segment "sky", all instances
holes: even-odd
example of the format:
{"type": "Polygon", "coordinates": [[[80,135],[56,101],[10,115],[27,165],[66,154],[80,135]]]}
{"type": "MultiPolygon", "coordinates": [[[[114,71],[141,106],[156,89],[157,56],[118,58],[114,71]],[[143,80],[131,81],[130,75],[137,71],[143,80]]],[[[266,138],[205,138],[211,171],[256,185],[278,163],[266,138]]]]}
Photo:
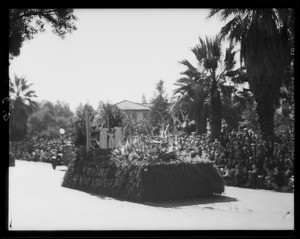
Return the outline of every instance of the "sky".
{"type": "Polygon", "coordinates": [[[217,35],[224,24],[216,15],[208,20],[209,9],[75,9],[74,14],[79,18],[76,22],[77,30],[62,39],[49,30],[35,36],[32,40],[24,42],[20,55],[10,62],[9,74],[11,78],[23,76],[31,83],[38,96],[37,100],[48,100],[54,103],[58,100],[68,103],[73,111],[81,103],[89,103],[96,109],[100,101],[114,103],[126,100],[137,102],[141,102],[144,94],[148,102],[155,94],[155,86],[159,80],[163,80],[167,95],[171,97],[175,88],[174,82],[181,77],[180,73],[186,68],[178,62],[185,59],[196,65],[196,58],[190,50],[199,43],[199,37],[211,37],[217,35]]]}

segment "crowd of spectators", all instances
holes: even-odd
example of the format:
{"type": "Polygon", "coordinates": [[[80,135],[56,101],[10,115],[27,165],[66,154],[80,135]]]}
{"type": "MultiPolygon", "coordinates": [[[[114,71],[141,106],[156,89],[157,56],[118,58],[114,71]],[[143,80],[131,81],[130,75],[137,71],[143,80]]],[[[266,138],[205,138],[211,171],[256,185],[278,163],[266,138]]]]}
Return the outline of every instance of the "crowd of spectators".
{"type": "MultiPolygon", "coordinates": [[[[138,141],[151,142],[151,147],[155,147],[161,152],[173,151],[180,155],[184,156],[189,155],[190,158],[203,158],[208,160],[213,163],[226,182],[226,185],[250,188],[267,189],[279,191],[294,191],[294,155],[293,142],[291,136],[285,133],[276,138],[273,145],[258,134],[250,130],[234,131],[230,131],[223,127],[221,133],[220,140],[211,141],[208,135],[201,135],[180,133],[175,135],[167,134],[157,137],[149,135],[147,136],[140,135],[138,141]]],[[[59,150],[71,142],[70,138],[59,138],[47,139],[38,136],[34,136],[29,138],[24,142],[14,144],[11,151],[15,154],[15,159],[20,159],[33,161],[50,162],[53,155],[59,150]]],[[[145,145],[139,148],[144,148],[145,145]]]]}
{"type": "Polygon", "coordinates": [[[39,135],[33,135],[35,136],[27,137],[25,141],[15,142],[10,145],[10,153],[14,154],[15,159],[30,161],[36,161],[50,163],[53,156],[55,156],[57,152],[61,151],[65,145],[70,145],[71,140],[67,137],[61,138],[46,138],[39,135]]]}
{"type": "Polygon", "coordinates": [[[292,138],[287,133],[283,133],[274,140],[273,148],[271,143],[264,139],[259,135],[250,130],[237,131],[228,131],[224,126],[222,129],[220,140],[210,141],[207,135],[198,136],[194,134],[190,135],[183,134],[178,136],[176,140],[173,135],[173,144],[175,149],[180,151],[184,150],[193,157],[199,156],[204,158],[208,158],[216,167],[219,172],[223,177],[227,185],[250,188],[266,189],[280,191],[294,191],[294,153],[292,138]]]}

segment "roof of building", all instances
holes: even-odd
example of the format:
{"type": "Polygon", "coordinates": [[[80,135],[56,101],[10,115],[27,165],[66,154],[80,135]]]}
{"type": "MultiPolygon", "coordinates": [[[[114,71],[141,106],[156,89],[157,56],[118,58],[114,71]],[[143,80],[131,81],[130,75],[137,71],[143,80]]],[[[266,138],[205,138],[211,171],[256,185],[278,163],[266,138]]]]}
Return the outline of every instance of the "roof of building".
{"type": "Polygon", "coordinates": [[[142,105],[146,106],[150,108],[151,108],[153,104],[151,103],[142,103],[142,105]]]}
{"type": "Polygon", "coordinates": [[[145,104],[133,102],[126,100],[119,102],[114,105],[117,105],[120,109],[125,110],[142,110],[149,111],[151,106],[147,106],[150,104],[145,104]]]}

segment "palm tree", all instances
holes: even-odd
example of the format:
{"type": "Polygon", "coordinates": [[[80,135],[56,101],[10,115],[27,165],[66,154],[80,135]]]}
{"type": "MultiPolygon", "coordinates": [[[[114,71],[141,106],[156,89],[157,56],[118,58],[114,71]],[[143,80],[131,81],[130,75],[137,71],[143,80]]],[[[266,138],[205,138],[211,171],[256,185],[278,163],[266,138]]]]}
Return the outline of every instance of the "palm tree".
{"type": "Polygon", "coordinates": [[[264,138],[273,140],[274,134],[274,120],[275,106],[278,101],[284,76],[289,66],[289,54],[292,46],[288,43],[293,42],[294,37],[293,24],[293,10],[289,9],[215,9],[211,10],[209,17],[219,13],[223,21],[232,15],[234,17],[221,29],[221,38],[228,36],[232,43],[240,42],[241,48],[240,57],[244,62],[249,78],[249,83],[251,90],[254,94],[257,105],[256,109],[259,117],[259,123],[261,132],[264,138]]]}
{"type": "Polygon", "coordinates": [[[17,77],[16,75],[13,83],[10,79],[9,82],[10,114],[9,128],[10,132],[10,140],[13,141],[18,140],[22,140],[26,136],[27,130],[27,124],[29,115],[36,111],[38,106],[37,102],[33,101],[33,97],[36,97],[35,91],[30,89],[31,84],[27,84],[27,80],[23,77],[17,77]]]}
{"type": "MultiPolygon", "coordinates": [[[[204,40],[199,37],[200,44],[193,48],[192,51],[197,58],[199,67],[198,68],[194,67],[191,63],[186,60],[181,61],[181,63],[189,68],[186,71],[181,73],[193,79],[202,82],[199,86],[208,85],[209,91],[209,110],[211,130],[211,139],[218,139],[221,131],[221,121],[223,117],[222,112],[229,108],[221,106],[226,103],[225,96],[226,98],[225,90],[232,89],[234,88],[226,87],[226,85],[230,79],[235,77],[236,81],[241,80],[241,69],[233,69],[236,67],[234,45],[230,44],[228,48],[226,48],[225,53],[222,52],[221,47],[221,39],[219,35],[214,38],[207,38],[204,40]]],[[[234,114],[234,111],[230,112],[234,114]]]]}
{"type": "Polygon", "coordinates": [[[195,120],[196,128],[196,134],[202,134],[206,133],[208,113],[207,115],[207,101],[209,93],[209,86],[205,80],[195,79],[190,78],[192,77],[185,77],[176,81],[175,85],[179,87],[174,90],[174,95],[175,99],[170,107],[170,111],[175,115],[179,109],[183,110],[187,115],[188,120],[195,120]]]}
{"type": "MultiPolygon", "coordinates": [[[[174,97],[169,111],[173,113],[173,117],[177,119],[186,117],[190,121],[195,120],[196,126],[196,134],[202,134],[206,133],[207,125],[207,120],[209,116],[209,110],[211,106],[209,95],[209,85],[205,86],[201,85],[204,81],[195,81],[189,78],[181,78],[174,84],[179,86],[174,92],[174,97]],[[180,115],[183,113],[184,116],[180,115]]],[[[242,117],[243,112],[254,104],[253,94],[249,89],[243,88],[239,90],[235,87],[239,85],[235,78],[231,78],[234,84],[229,85],[219,84],[222,102],[222,117],[226,122],[229,128],[237,130],[242,117]]]]}

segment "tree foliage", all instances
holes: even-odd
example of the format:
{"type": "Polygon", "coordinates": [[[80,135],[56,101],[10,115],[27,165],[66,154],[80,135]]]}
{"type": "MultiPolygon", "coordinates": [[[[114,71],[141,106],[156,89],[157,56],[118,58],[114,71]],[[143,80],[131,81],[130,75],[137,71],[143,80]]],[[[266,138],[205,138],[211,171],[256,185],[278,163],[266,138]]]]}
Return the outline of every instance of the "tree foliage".
{"type": "Polygon", "coordinates": [[[247,8],[243,9],[213,9],[209,15],[212,16],[219,13],[222,20],[232,17],[230,21],[221,30],[222,37],[228,36],[232,43],[241,42],[241,48],[240,57],[244,62],[249,78],[250,89],[254,94],[257,104],[257,109],[259,123],[262,133],[265,138],[273,138],[274,134],[274,117],[275,107],[278,103],[280,96],[280,89],[288,69],[290,65],[291,59],[290,53],[294,46],[294,9],[279,9],[271,8],[250,9],[247,8]]]}
{"type": "Polygon", "coordinates": [[[51,28],[53,33],[63,38],[65,37],[67,33],[71,33],[72,31],[76,30],[75,21],[78,19],[73,14],[73,9],[9,9],[9,49],[10,57],[15,57],[20,54],[20,50],[24,41],[32,39],[37,33],[45,31],[45,26],[48,24],[51,28]]]}
{"type": "Polygon", "coordinates": [[[69,104],[62,102],[58,101],[54,104],[48,101],[39,102],[39,106],[37,111],[29,117],[28,124],[29,131],[32,133],[40,133],[46,130],[53,130],[58,132],[59,128],[64,128],[67,132],[72,123],[74,115],[69,106],[69,104]]]}
{"type": "Polygon", "coordinates": [[[86,110],[88,110],[89,111],[91,116],[90,120],[92,121],[94,120],[95,112],[96,112],[91,105],[87,104],[83,105],[84,104],[80,104],[76,109],[74,119],[71,126],[71,138],[73,143],[75,147],[84,146],[86,143],[86,110]]]}
{"type": "Polygon", "coordinates": [[[241,117],[242,118],[239,125],[240,128],[245,128],[253,130],[255,132],[259,132],[258,116],[256,112],[256,107],[257,103],[255,101],[251,106],[250,104],[246,106],[246,109],[244,109],[242,114],[241,117]]]}
{"type": "Polygon", "coordinates": [[[143,104],[144,102],[144,104],[148,102],[147,101],[145,96],[144,93],[141,100],[143,104]]]}
{"type": "Polygon", "coordinates": [[[120,127],[124,126],[125,120],[125,113],[119,108],[115,105],[113,104],[100,102],[98,109],[98,111],[100,114],[98,121],[98,124],[105,128],[109,128],[120,127]]]}
{"type": "Polygon", "coordinates": [[[149,114],[149,118],[151,126],[153,127],[153,131],[154,133],[158,133],[161,127],[162,126],[168,124],[171,119],[171,117],[168,109],[169,105],[169,102],[167,97],[165,93],[164,85],[164,81],[160,80],[156,85],[156,92],[151,102],[152,105],[151,110],[149,114]]]}
{"type": "Polygon", "coordinates": [[[33,100],[36,96],[35,91],[30,88],[32,84],[28,84],[25,77],[19,77],[15,76],[14,81],[9,80],[9,97],[10,101],[9,105],[10,117],[9,123],[10,141],[16,141],[24,139],[27,133],[27,124],[29,116],[37,110],[38,106],[37,102],[33,100]]]}
{"type": "Polygon", "coordinates": [[[196,133],[201,134],[206,133],[208,113],[207,102],[209,93],[208,88],[209,90],[209,85],[205,84],[208,82],[195,78],[189,77],[185,77],[176,81],[175,85],[179,87],[174,91],[174,96],[175,98],[172,103],[170,110],[172,114],[175,121],[177,119],[181,126],[184,120],[186,122],[195,120],[196,128],[196,133]]]}
{"type": "Polygon", "coordinates": [[[236,52],[232,43],[223,52],[220,35],[214,38],[199,38],[199,44],[191,49],[198,62],[198,66],[194,67],[189,61],[185,60],[179,62],[186,66],[187,70],[181,73],[187,77],[177,80],[179,87],[174,93],[181,93],[181,97],[177,103],[182,106],[184,105],[189,114],[188,116],[193,118],[196,122],[197,133],[201,134],[206,132],[206,124],[208,113],[209,115],[211,130],[211,139],[219,138],[221,131],[221,121],[223,117],[234,129],[238,126],[238,122],[240,118],[239,106],[238,101],[234,101],[232,94],[238,99],[237,89],[227,83],[229,82],[237,84],[248,80],[242,68],[236,69],[236,65],[235,56],[236,52]]]}

